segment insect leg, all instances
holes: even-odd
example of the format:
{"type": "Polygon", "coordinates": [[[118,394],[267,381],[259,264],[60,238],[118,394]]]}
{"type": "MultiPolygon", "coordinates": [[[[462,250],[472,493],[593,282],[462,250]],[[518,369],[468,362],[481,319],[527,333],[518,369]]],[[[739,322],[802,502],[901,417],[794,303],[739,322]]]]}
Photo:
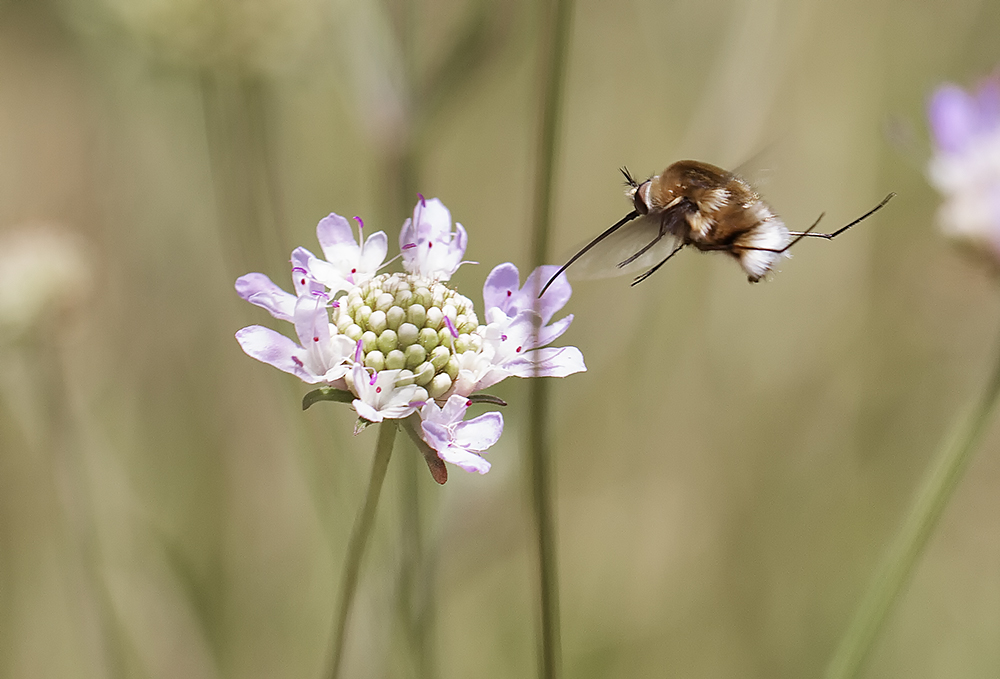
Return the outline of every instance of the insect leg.
{"type": "Polygon", "coordinates": [[[644,281],[660,268],[687,244],[682,241],[678,246],[673,249],[670,254],[650,269],[635,278],[631,285],[634,286],[644,281]]]}
{"type": "Polygon", "coordinates": [[[618,264],[618,268],[622,268],[633,262],[645,253],[663,238],[666,234],[666,219],[661,219],[660,225],[658,233],[651,242],[646,245],[634,254],[618,264]]]}
{"type": "Polygon", "coordinates": [[[834,238],[866,219],[885,206],[896,194],[891,192],[876,206],[863,215],[837,230],[831,233],[826,234],[822,233],[814,233],[814,230],[824,215],[822,214],[805,232],[790,232],[790,235],[794,236],[793,240],[787,245],[781,248],[764,248],[748,246],[732,246],[733,249],[772,252],[780,254],[785,252],[805,237],[817,237],[829,240],[834,238]]]}

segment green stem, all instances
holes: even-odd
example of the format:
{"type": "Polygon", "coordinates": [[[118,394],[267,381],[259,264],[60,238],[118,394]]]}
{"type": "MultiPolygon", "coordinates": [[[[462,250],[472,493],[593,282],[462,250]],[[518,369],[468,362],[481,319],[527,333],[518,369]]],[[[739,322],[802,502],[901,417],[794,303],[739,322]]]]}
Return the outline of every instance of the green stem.
{"type": "MultiPolygon", "coordinates": [[[[549,388],[546,380],[534,379],[530,387],[529,458],[529,472],[539,560],[540,628],[541,646],[539,675],[545,679],[553,679],[558,676],[560,661],[559,607],[549,432],[549,388]]],[[[565,77],[572,9],[572,0],[553,0],[548,6],[540,37],[540,77],[541,91],[533,215],[533,235],[532,258],[535,266],[546,263],[549,248],[554,170],[565,77]]]]}
{"type": "Polygon", "coordinates": [[[826,671],[825,679],[847,679],[857,676],[881,631],[890,612],[899,598],[943,512],[968,466],[973,451],[978,447],[1000,395],[1000,351],[998,351],[997,362],[988,385],[981,398],[960,420],[942,447],[936,462],[929,471],[910,511],[872,581],[826,671]]]}
{"type": "Polygon", "coordinates": [[[340,593],[340,604],[336,624],[331,665],[329,676],[334,679],[340,676],[343,652],[348,622],[355,597],[360,566],[373,524],[380,493],[391,455],[397,427],[396,421],[386,420],[379,425],[379,431],[369,484],[364,503],[356,520],[348,547],[346,561],[342,577],[340,593]]]}

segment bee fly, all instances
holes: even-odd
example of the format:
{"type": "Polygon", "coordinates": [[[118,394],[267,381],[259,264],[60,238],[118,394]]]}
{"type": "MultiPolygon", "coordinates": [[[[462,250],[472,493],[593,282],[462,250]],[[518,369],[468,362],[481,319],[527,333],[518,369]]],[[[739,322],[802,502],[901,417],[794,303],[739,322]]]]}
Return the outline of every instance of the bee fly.
{"type": "Polygon", "coordinates": [[[626,253],[633,253],[617,263],[617,270],[634,263],[644,263],[650,253],[668,254],[633,280],[633,286],[645,280],[685,247],[692,246],[702,251],[724,251],[737,260],[752,284],[761,280],[791,247],[806,237],[832,239],[864,220],[883,207],[895,194],[891,193],[869,212],[831,233],[815,233],[823,214],[804,232],[792,232],[745,180],[733,173],[703,162],[686,160],[673,163],[660,174],[640,183],[636,182],[625,167],[621,169],[627,183],[626,195],[633,201],[634,209],[572,256],[542,288],[540,297],[556,278],[584,255],[617,232],[615,243],[616,259],[626,253]]]}

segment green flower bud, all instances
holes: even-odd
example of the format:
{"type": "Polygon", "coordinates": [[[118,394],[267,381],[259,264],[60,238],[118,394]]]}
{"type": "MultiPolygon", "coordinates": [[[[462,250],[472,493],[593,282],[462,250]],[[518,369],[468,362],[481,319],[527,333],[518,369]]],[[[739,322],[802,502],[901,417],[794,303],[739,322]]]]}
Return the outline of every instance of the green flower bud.
{"type": "Polygon", "coordinates": [[[373,331],[366,331],[361,335],[362,347],[362,351],[365,353],[376,350],[378,337],[373,331]]]}
{"type": "Polygon", "coordinates": [[[405,309],[411,305],[413,300],[413,292],[408,288],[403,288],[395,293],[394,300],[396,305],[405,309]]]}
{"type": "Polygon", "coordinates": [[[337,318],[336,322],[336,326],[339,332],[342,334],[346,333],[347,328],[353,323],[353,319],[349,314],[345,313],[341,313],[337,318]]]}
{"type": "Polygon", "coordinates": [[[366,353],[364,361],[364,365],[377,371],[382,371],[385,367],[385,359],[382,352],[376,350],[366,353]]]}
{"type": "Polygon", "coordinates": [[[434,367],[436,371],[444,368],[451,356],[451,352],[450,349],[444,346],[437,346],[431,351],[429,360],[434,367]]]}
{"type": "Polygon", "coordinates": [[[425,402],[430,400],[429,393],[423,388],[419,387],[414,391],[413,402],[425,402]]]}
{"type": "Polygon", "coordinates": [[[367,324],[368,329],[380,335],[387,327],[387,321],[385,311],[377,310],[372,312],[368,319],[367,324]]]}
{"type": "Polygon", "coordinates": [[[456,354],[461,354],[471,349],[471,342],[470,337],[467,333],[459,334],[459,337],[455,339],[454,346],[454,350],[456,354]]]}
{"type": "Polygon", "coordinates": [[[348,295],[347,312],[352,316],[354,316],[363,304],[361,296],[355,290],[348,295]]]}
{"type": "Polygon", "coordinates": [[[458,356],[452,355],[449,359],[445,367],[444,371],[453,381],[457,378],[459,371],[459,365],[458,356]]]}
{"type": "Polygon", "coordinates": [[[394,295],[387,292],[384,292],[377,296],[375,308],[384,312],[387,312],[392,306],[394,302],[394,295]]]}
{"type": "Polygon", "coordinates": [[[443,315],[447,317],[451,320],[453,325],[457,325],[457,317],[458,315],[457,310],[453,304],[449,303],[445,303],[442,307],[443,315]]]}
{"type": "Polygon", "coordinates": [[[398,348],[398,339],[394,330],[386,329],[378,336],[378,348],[386,353],[398,348]]]}
{"type": "Polygon", "coordinates": [[[360,326],[355,323],[353,323],[342,333],[355,342],[362,338],[364,332],[360,326]]]}
{"type": "Polygon", "coordinates": [[[445,326],[438,331],[438,342],[439,346],[451,348],[453,345],[455,338],[451,333],[450,329],[445,326]]]}
{"type": "Polygon", "coordinates": [[[368,321],[372,314],[372,309],[368,306],[365,305],[360,307],[354,315],[355,323],[362,327],[364,329],[369,329],[368,321]]]}
{"type": "Polygon", "coordinates": [[[396,384],[398,386],[403,386],[407,385],[414,384],[414,373],[410,370],[404,369],[399,372],[397,377],[396,384]]]}
{"type": "Polygon", "coordinates": [[[425,327],[436,331],[440,329],[443,322],[444,315],[441,309],[435,305],[427,309],[427,319],[425,323],[425,327]]]}
{"type": "Polygon", "coordinates": [[[478,325],[478,319],[474,313],[465,317],[459,316],[458,323],[456,323],[456,327],[459,333],[470,334],[476,332],[478,325]]]}
{"type": "Polygon", "coordinates": [[[413,344],[406,347],[405,352],[406,365],[411,368],[418,366],[426,360],[427,354],[426,350],[419,344],[413,344]]]}
{"type": "Polygon", "coordinates": [[[436,330],[429,328],[423,328],[419,333],[419,338],[418,340],[421,346],[427,351],[432,351],[438,344],[438,334],[436,330]]]}
{"type": "Polygon", "coordinates": [[[434,366],[429,362],[425,362],[414,368],[414,380],[417,385],[425,387],[431,382],[436,372],[434,366]]]}
{"type": "Polygon", "coordinates": [[[419,337],[419,330],[417,326],[408,322],[404,322],[399,327],[397,331],[399,342],[401,347],[407,347],[416,343],[419,337]]]}
{"type": "Polygon", "coordinates": [[[433,398],[437,398],[444,395],[452,386],[452,378],[446,373],[440,373],[434,376],[427,388],[428,395],[433,398]]]}
{"type": "Polygon", "coordinates": [[[391,306],[386,313],[387,324],[390,329],[397,330],[405,320],[406,316],[406,312],[399,306],[391,306]]]}
{"type": "Polygon", "coordinates": [[[421,304],[424,308],[431,306],[433,299],[430,290],[425,287],[418,287],[414,293],[417,303],[421,304]]]}
{"type": "Polygon", "coordinates": [[[425,327],[426,319],[426,309],[422,304],[416,303],[410,306],[407,310],[407,317],[410,323],[419,328],[425,327]]]}
{"type": "Polygon", "coordinates": [[[402,369],[408,364],[404,352],[397,349],[393,349],[386,354],[385,361],[385,365],[387,369],[402,369]]]}

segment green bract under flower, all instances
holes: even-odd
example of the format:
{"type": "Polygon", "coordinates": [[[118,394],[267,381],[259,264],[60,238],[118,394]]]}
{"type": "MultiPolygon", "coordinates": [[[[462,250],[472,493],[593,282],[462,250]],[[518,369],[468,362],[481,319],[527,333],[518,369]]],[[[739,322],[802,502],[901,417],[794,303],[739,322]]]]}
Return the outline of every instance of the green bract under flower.
{"type": "Polygon", "coordinates": [[[389,273],[376,276],[337,298],[337,306],[332,313],[332,319],[338,333],[360,342],[360,360],[367,367],[377,371],[400,370],[397,385],[415,384],[425,389],[431,398],[439,398],[449,391],[458,375],[460,363],[458,357],[465,352],[478,352],[482,346],[482,330],[472,301],[443,284],[417,275],[404,273],[389,273]]]}

